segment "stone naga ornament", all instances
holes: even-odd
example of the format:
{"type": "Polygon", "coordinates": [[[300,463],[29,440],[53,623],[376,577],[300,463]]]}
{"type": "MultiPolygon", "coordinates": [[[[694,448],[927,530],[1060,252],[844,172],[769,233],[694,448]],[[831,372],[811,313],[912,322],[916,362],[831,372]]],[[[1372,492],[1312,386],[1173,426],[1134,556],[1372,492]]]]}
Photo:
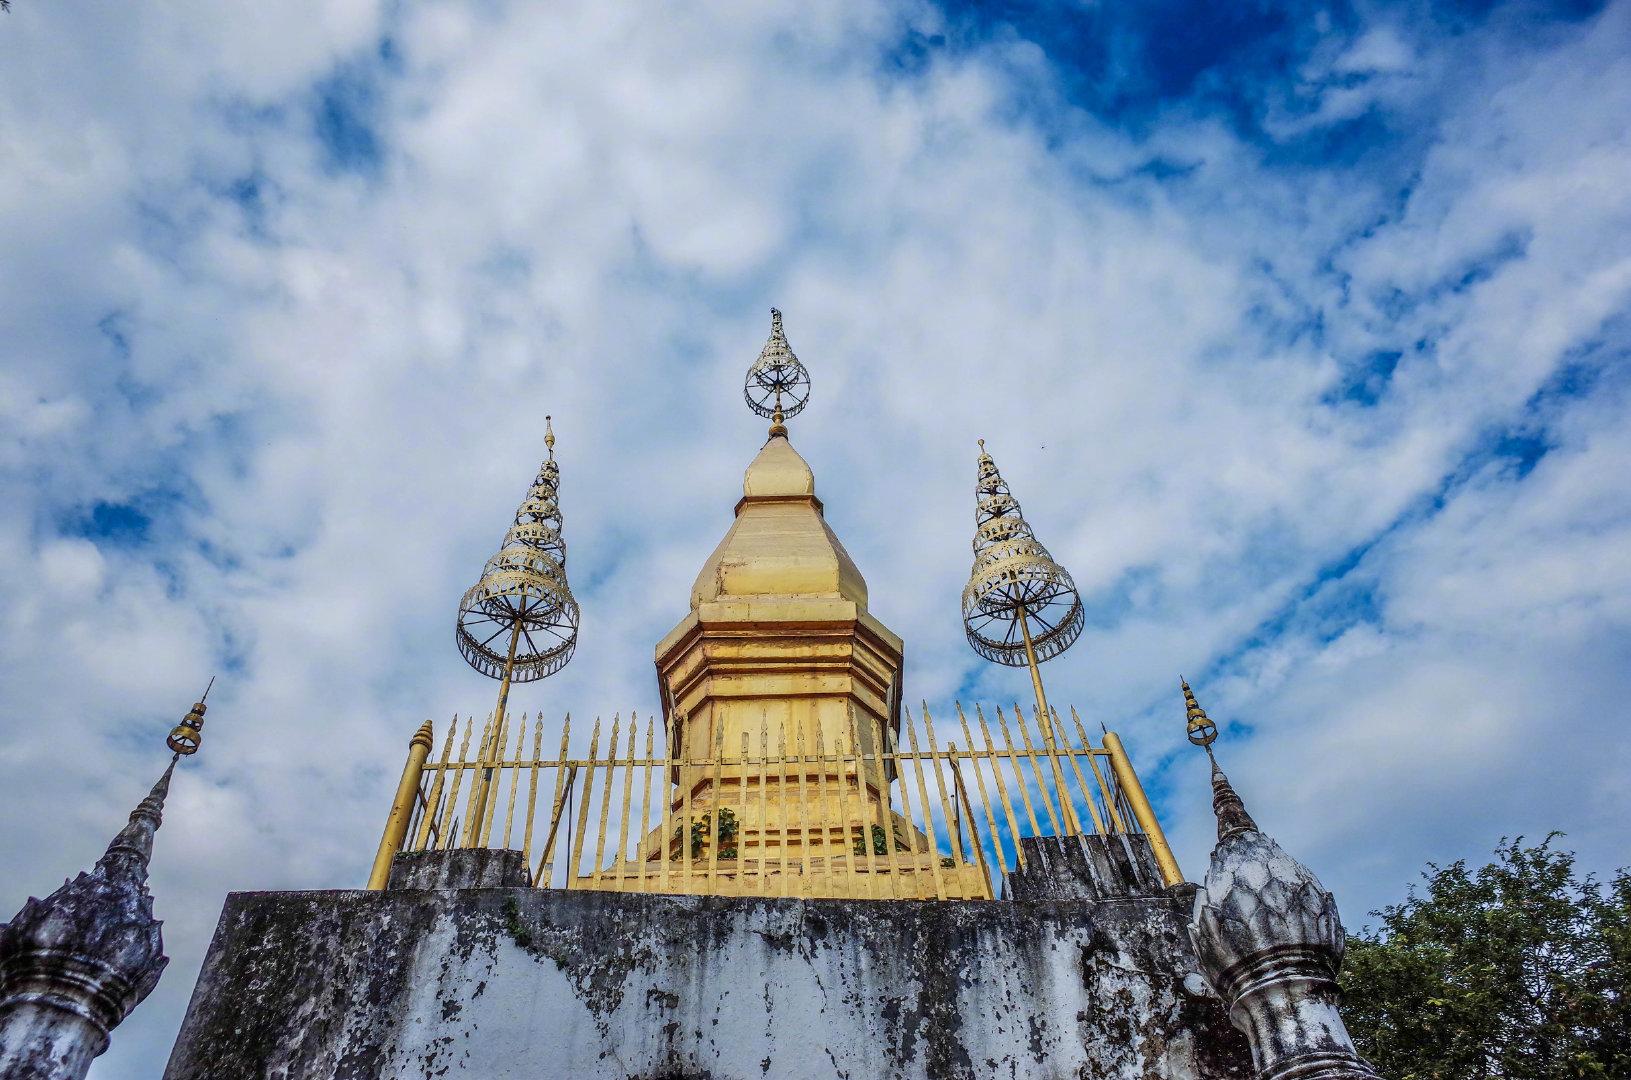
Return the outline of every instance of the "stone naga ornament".
{"type": "Polygon", "coordinates": [[[1346,942],[1335,899],[1312,873],[1259,829],[1210,751],[1216,730],[1183,683],[1191,741],[1206,748],[1212,761],[1213,801],[1219,836],[1204,883],[1197,893],[1190,931],[1204,976],[1227,1006],[1231,1021],[1249,1040],[1258,1080],[1379,1080],[1378,1075],[1357,1053],[1339,1013],[1337,980],[1346,942]]]}

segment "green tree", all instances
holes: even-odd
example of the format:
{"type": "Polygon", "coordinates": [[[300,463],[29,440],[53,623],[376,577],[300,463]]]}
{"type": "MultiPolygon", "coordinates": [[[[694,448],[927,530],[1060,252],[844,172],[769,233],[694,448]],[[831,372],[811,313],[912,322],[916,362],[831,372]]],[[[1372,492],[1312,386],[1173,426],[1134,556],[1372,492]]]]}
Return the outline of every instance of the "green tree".
{"type": "Polygon", "coordinates": [[[1536,846],[1503,839],[1492,862],[1473,872],[1461,861],[1445,866],[1429,865],[1422,888],[1412,887],[1405,902],[1371,913],[1381,924],[1352,938],[1342,978],[1345,1018],[1360,1050],[1388,1080],[1624,1080],[1631,1077],[1631,870],[1621,869],[1608,883],[1576,874],[1574,853],[1553,848],[1554,834],[1536,846]]]}

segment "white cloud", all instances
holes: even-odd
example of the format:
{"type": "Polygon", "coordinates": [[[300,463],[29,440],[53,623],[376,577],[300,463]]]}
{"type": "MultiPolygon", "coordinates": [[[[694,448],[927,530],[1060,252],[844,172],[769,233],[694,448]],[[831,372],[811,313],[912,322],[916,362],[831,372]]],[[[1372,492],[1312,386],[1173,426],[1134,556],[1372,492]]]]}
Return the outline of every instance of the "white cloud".
{"type": "MultiPolygon", "coordinates": [[[[182,770],[159,846],[155,888],[174,967],[95,1072],[146,1077],[169,1044],[226,890],[354,886],[364,875],[407,739],[421,719],[489,709],[492,686],[463,667],[450,643],[452,606],[496,543],[537,462],[545,411],[556,416],[573,579],[586,607],[580,655],[560,677],[516,693],[516,707],[585,716],[656,707],[649,649],[682,613],[693,574],[722,532],[763,426],[738,401],[773,302],[816,380],[813,405],[792,424],[835,526],[871,583],[874,612],[907,638],[912,697],[943,701],[969,679],[989,701],[1025,694],[1023,674],[976,665],[956,621],[972,523],[973,438],[984,435],[1042,537],[1082,583],[1094,616],[1081,644],[1047,669],[1051,696],[1121,728],[1158,793],[1189,872],[1202,868],[1208,825],[1199,756],[1183,747],[1174,676],[1188,673],[1215,714],[1255,726],[1219,745],[1255,813],[1335,886],[1354,922],[1428,858],[1477,857],[1502,833],[1564,827],[1599,866],[1613,861],[1631,767],[1615,739],[1629,642],[1623,373],[1609,364],[1587,393],[1528,404],[1593,339],[1624,350],[1626,202],[1624,7],[1535,46],[1496,28],[1447,41],[1381,24],[1320,58],[1332,72],[1367,75],[1373,105],[1433,134],[1402,199],[1387,172],[1293,164],[1187,106],[1134,136],[1053,101],[1046,128],[1016,98],[1047,71],[1035,47],[1000,39],[899,75],[880,62],[907,26],[938,27],[931,11],[868,5],[706,5],[663,16],[592,5],[293,5],[253,12],[203,5],[74,13],[19,2],[0,28],[0,171],[5,359],[0,375],[0,675],[16,828],[0,840],[6,912],[92,860],[162,763],[158,742],[211,671],[220,670],[203,752],[182,770]],[[365,176],[334,168],[313,135],[314,85],[344,64],[368,73],[388,28],[391,56],[372,91],[381,162],[365,176]],[[1544,426],[1554,449],[1528,473],[1477,456],[1495,428],[1544,426]],[[1349,367],[1387,349],[1405,354],[1373,407],[1329,403],[1349,367]],[[153,518],[142,544],[74,535],[95,502],[141,505],[153,518]],[[1347,583],[1312,588],[1321,569],[1375,540],[1347,583]],[[1346,616],[1338,594],[1359,580],[1372,607],[1346,616]],[[1169,183],[1137,167],[1155,158],[1189,170],[1169,183]],[[1440,512],[1420,508],[1469,459],[1440,512]],[[1450,289],[1511,239],[1504,262],[1450,289]]],[[[1274,130],[1283,139],[1354,114],[1333,104],[1274,130]]]]}

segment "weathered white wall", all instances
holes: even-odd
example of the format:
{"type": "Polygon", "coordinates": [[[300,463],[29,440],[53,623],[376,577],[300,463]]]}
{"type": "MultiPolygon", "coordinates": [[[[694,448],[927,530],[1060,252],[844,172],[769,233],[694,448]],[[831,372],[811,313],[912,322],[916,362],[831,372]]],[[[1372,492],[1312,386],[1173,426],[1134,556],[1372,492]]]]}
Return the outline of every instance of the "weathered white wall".
{"type": "Polygon", "coordinates": [[[230,898],[166,1076],[174,1080],[247,1076],[310,1077],[461,1075],[488,1077],[591,1076],[656,1078],[845,1077],[1072,1077],[1201,1079],[1251,1076],[1248,1054],[1215,1002],[1188,996],[1181,981],[1192,970],[1182,901],[1166,897],[1096,903],[859,902],[670,897],[494,889],[436,892],[239,894],[230,898]]]}

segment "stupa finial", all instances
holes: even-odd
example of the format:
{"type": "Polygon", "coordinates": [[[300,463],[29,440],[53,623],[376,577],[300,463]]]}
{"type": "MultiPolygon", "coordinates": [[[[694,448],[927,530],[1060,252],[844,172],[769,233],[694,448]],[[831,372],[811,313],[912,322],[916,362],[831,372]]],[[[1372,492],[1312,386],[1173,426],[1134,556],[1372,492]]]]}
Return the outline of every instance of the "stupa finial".
{"type": "Polygon", "coordinates": [[[1072,578],[1038,540],[981,439],[977,466],[976,521],[973,568],[962,598],[963,621],[970,645],[984,658],[1009,666],[1031,666],[1059,655],[1074,643],[1084,627],[1084,611],[1072,578]]]}
{"type": "MultiPolygon", "coordinates": [[[[1086,615],[1072,578],[1037,539],[981,438],[977,466],[976,515],[973,569],[962,596],[963,621],[969,643],[981,657],[1008,666],[1028,666],[1032,678],[1039,724],[1045,745],[1051,750],[1057,745],[1038,664],[1067,650],[1081,634],[1086,615]]],[[[1055,758],[1054,765],[1068,835],[1077,831],[1073,807],[1065,792],[1067,786],[1055,758]]]]}
{"type": "Polygon", "coordinates": [[[212,675],[203,693],[183,719],[172,731],[167,739],[167,744],[176,757],[189,756],[196,753],[201,743],[201,729],[207,707],[205,703],[215,677],[212,675]]]}
{"type": "Polygon", "coordinates": [[[808,403],[810,388],[809,373],[790,348],[783,329],[782,312],[772,307],[770,335],[758,358],[750,368],[744,386],[744,394],[747,404],[756,414],[772,420],[769,437],[786,437],[785,420],[801,412],[808,403]]]}
{"type": "Polygon", "coordinates": [[[555,438],[550,417],[546,416],[545,444],[549,454],[519,506],[498,552],[488,560],[477,583],[460,599],[456,640],[467,662],[479,672],[504,683],[535,681],[564,668],[575,648],[580,608],[568,587],[566,568],[567,550],[559,501],[560,466],[553,458],[555,438]]]}
{"type": "MultiPolygon", "coordinates": [[[[504,730],[507,701],[511,683],[537,681],[558,671],[570,661],[576,646],[580,611],[567,582],[563,520],[559,504],[560,465],[553,459],[554,439],[551,417],[547,416],[545,442],[548,455],[520,506],[498,552],[489,559],[479,580],[460,599],[455,636],[462,655],[475,670],[500,682],[494,720],[481,748],[482,759],[493,758],[504,730]]],[[[477,774],[471,785],[465,841],[474,845],[492,792],[493,770],[490,766],[477,774]]]]}

